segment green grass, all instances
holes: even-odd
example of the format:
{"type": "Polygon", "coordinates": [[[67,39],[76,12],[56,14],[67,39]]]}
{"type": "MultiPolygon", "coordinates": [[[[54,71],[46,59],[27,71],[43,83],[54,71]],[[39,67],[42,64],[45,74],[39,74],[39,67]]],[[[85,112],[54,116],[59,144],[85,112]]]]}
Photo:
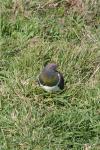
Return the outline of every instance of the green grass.
{"type": "MultiPolygon", "coordinates": [[[[85,4],[86,10],[81,13],[80,11],[71,7],[66,5],[64,0],[60,3],[59,7],[50,7],[50,5],[45,5],[46,1],[33,0],[26,4],[25,1],[22,5],[21,0],[18,1],[18,5],[11,0],[2,0],[1,4],[1,34],[0,43],[1,47],[0,54],[0,117],[0,149],[3,150],[73,150],[100,150],[100,16],[99,1],[95,0],[93,4],[87,1],[85,4]],[[47,62],[55,62],[59,65],[58,69],[64,74],[65,84],[65,90],[61,93],[50,94],[42,90],[35,81],[40,71],[47,62]]],[[[59,2],[53,0],[52,4],[59,2]]]]}

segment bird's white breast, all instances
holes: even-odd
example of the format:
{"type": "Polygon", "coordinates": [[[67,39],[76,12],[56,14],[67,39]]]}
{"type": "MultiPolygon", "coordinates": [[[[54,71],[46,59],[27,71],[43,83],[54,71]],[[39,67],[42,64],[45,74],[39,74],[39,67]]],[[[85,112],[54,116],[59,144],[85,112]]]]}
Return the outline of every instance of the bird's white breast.
{"type": "Polygon", "coordinates": [[[55,92],[60,90],[60,87],[59,89],[58,85],[50,87],[48,86],[44,86],[40,84],[41,87],[48,92],[55,92]]]}

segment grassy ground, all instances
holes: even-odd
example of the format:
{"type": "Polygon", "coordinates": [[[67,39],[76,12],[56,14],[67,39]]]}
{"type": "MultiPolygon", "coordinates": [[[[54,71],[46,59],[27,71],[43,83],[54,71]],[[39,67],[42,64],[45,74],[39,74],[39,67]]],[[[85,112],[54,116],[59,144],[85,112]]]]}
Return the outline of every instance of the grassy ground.
{"type": "Polygon", "coordinates": [[[77,0],[77,3],[73,4],[70,2],[64,0],[60,1],[55,0],[49,1],[41,1],[37,0],[25,1],[20,0],[16,1],[8,0],[1,0],[1,36],[0,43],[1,47],[0,54],[0,117],[0,149],[3,150],[91,150],[100,150],[100,69],[100,2],[96,0],[92,1],[86,1],[83,5],[77,0]],[[65,80],[65,88],[62,93],[52,94],[47,93],[38,86],[35,81],[40,71],[47,62],[56,62],[60,66],[57,68],[63,72],[65,80]]]}

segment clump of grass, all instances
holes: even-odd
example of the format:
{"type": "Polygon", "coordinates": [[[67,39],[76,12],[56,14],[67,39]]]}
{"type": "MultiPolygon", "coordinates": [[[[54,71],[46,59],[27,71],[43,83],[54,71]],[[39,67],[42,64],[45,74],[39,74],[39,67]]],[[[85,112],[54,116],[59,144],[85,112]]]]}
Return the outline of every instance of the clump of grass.
{"type": "Polygon", "coordinates": [[[100,129],[99,125],[100,119],[100,86],[99,82],[100,78],[100,30],[98,24],[99,9],[98,8],[99,3],[95,5],[86,5],[88,11],[92,11],[89,15],[87,11],[81,14],[75,9],[68,5],[67,8],[67,13],[65,7],[65,1],[63,1],[58,5],[59,1],[52,1],[52,9],[50,5],[45,5],[47,2],[33,1],[27,2],[27,8],[25,2],[21,1],[17,1],[18,5],[10,0],[2,1],[1,24],[1,39],[0,43],[1,47],[0,54],[0,109],[0,143],[1,149],[22,149],[20,150],[27,149],[27,150],[34,149],[42,150],[49,149],[58,149],[56,150],[68,149],[77,150],[89,148],[94,149],[99,149],[100,143],[100,129]],[[57,62],[59,66],[59,70],[63,71],[65,82],[65,90],[61,93],[50,94],[44,91],[37,85],[36,80],[39,73],[45,64],[52,61],[57,62]],[[94,18],[93,22],[88,21],[89,17],[94,18]],[[20,3],[22,6],[18,7],[20,3]]]}

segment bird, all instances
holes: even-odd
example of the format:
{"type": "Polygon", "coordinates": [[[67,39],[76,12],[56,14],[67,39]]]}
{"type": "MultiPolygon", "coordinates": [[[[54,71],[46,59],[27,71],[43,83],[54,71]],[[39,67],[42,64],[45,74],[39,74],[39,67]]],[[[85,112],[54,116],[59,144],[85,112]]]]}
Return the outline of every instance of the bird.
{"type": "Polygon", "coordinates": [[[43,69],[40,74],[39,73],[38,80],[39,86],[43,89],[48,92],[55,92],[60,91],[64,89],[64,79],[63,74],[58,71],[57,70],[57,66],[59,66],[55,63],[48,63],[43,69]]]}

